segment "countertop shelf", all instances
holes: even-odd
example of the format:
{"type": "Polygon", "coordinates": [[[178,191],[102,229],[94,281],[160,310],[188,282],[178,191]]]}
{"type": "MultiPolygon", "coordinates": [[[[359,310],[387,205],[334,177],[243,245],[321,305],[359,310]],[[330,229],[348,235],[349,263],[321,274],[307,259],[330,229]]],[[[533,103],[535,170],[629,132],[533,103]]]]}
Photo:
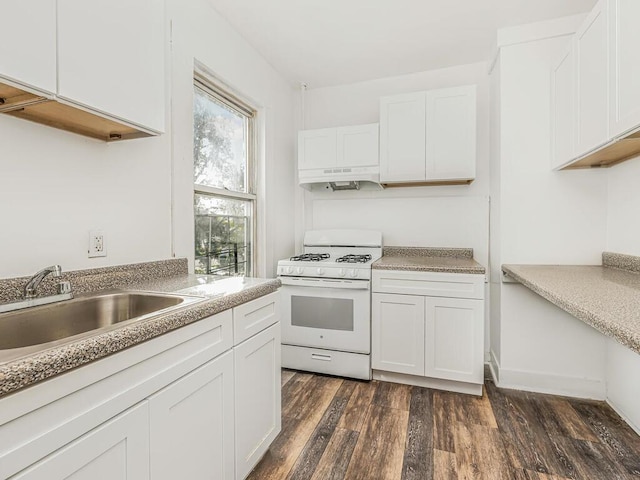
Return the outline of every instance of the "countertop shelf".
{"type": "Polygon", "coordinates": [[[613,338],[640,355],[640,274],[635,271],[612,268],[606,264],[599,266],[539,265],[520,265],[506,264],[502,266],[502,271],[507,275],[560,308],[609,337],[613,338]]]}

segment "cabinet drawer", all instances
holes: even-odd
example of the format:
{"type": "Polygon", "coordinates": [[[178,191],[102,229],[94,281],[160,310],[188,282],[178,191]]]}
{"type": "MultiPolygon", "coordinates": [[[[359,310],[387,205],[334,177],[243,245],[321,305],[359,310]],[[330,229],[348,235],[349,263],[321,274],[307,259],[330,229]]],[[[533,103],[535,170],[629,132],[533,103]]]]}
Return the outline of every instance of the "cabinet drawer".
{"type": "Polygon", "coordinates": [[[233,309],[234,331],[234,346],[238,344],[278,321],[280,316],[279,308],[280,310],[279,292],[275,292],[239,306],[233,309]]]}
{"type": "Polygon", "coordinates": [[[442,297],[480,299],[484,299],[484,275],[459,274],[390,270],[372,270],[372,286],[373,292],[442,297]]]}

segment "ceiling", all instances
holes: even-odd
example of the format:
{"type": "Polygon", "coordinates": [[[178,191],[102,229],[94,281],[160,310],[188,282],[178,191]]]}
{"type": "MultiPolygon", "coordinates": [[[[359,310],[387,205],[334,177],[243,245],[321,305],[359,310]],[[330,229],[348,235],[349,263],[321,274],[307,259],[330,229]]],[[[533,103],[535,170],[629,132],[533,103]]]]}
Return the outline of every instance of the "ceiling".
{"type": "Polygon", "coordinates": [[[597,0],[209,0],[215,9],[287,79],[294,84],[307,83],[309,88],[343,84],[488,60],[495,40],[495,33],[498,28],[523,24],[588,11],[597,0]]]}

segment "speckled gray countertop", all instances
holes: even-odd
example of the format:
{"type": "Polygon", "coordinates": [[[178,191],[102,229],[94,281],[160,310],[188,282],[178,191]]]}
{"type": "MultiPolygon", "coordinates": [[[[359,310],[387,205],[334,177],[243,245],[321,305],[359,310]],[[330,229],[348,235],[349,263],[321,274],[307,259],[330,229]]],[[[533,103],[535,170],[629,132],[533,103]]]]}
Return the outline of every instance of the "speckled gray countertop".
{"type": "Polygon", "coordinates": [[[485,274],[485,268],[473,259],[473,249],[459,248],[408,247],[384,247],[383,256],[372,264],[372,269],[387,270],[418,271],[448,273],[485,274]]]}
{"type": "Polygon", "coordinates": [[[7,394],[158,336],[180,327],[276,291],[282,285],[278,279],[243,278],[239,277],[223,279],[205,275],[191,275],[182,273],[154,278],[152,274],[143,279],[130,273],[130,269],[136,269],[135,264],[129,269],[122,267],[115,269],[111,267],[90,272],[93,276],[97,272],[103,276],[108,289],[118,288],[122,289],[197,296],[202,297],[199,301],[181,309],[165,314],[156,315],[130,324],[114,327],[102,332],[77,335],[61,344],[52,344],[51,348],[35,353],[30,353],[31,348],[21,349],[20,356],[4,362],[0,355],[0,396],[7,394]]]}
{"type": "MultiPolygon", "coordinates": [[[[613,338],[640,355],[640,274],[628,269],[613,268],[603,254],[605,261],[603,266],[526,265],[503,265],[502,269],[507,275],[567,312],[591,326],[605,335],[613,338]]],[[[629,257],[615,254],[604,255],[616,255],[608,260],[616,260],[616,265],[621,265],[620,258],[629,257]]],[[[638,262],[630,261],[631,265],[638,262]]]]}

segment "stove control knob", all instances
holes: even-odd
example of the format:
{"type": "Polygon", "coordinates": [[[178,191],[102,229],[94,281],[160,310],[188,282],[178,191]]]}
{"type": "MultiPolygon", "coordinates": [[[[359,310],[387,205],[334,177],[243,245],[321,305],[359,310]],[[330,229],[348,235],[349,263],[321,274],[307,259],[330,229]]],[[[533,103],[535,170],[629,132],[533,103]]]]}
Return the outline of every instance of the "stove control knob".
{"type": "Polygon", "coordinates": [[[342,268],[338,271],[338,275],[341,277],[344,277],[346,274],[346,270],[343,268],[342,268]]]}
{"type": "Polygon", "coordinates": [[[358,276],[358,274],[357,270],[353,269],[350,269],[348,273],[350,277],[354,278],[358,276]]]}
{"type": "Polygon", "coordinates": [[[304,273],[304,268],[302,267],[296,267],[296,272],[298,275],[302,275],[303,271],[304,273]]]}
{"type": "Polygon", "coordinates": [[[288,274],[292,274],[293,272],[293,267],[290,266],[285,268],[285,273],[288,274]]]}
{"type": "Polygon", "coordinates": [[[322,268],[318,268],[317,270],[317,274],[319,275],[323,275],[325,274],[325,270],[322,268]]]}

